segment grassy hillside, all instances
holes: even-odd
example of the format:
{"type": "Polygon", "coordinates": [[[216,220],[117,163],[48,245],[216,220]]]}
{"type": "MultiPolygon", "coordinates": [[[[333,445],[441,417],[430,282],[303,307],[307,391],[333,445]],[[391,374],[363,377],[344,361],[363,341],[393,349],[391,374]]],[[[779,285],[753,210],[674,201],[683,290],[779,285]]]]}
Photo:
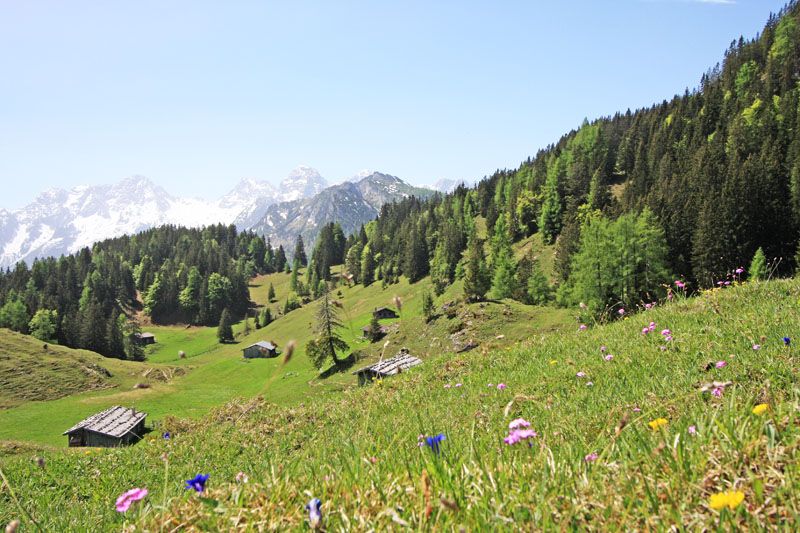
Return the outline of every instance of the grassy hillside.
{"type": "Polygon", "coordinates": [[[166,421],[174,437],[168,441],[153,433],[141,444],[125,449],[44,453],[45,467],[38,467],[27,454],[3,460],[2,469],[30,517],[14,504],[8,488],[0,492],[0,521],[31,518],[47,529],[122,529],[127,522],[148,529],[256,530],[305,528],[304,504],[312,497],[320,497],[326,530],[414,529],[449,530],[528,529],[685,529],[780,528],[797,522],[800,437],[798,366],[793,344],[798,333],[800,280],[788,280],[716,290],[695,299],[668,304],[609,325],[531,336],[516,348],[443,356],[431,355],[424,364],[396,378],[329,398],[312,397],[287,409],[261,399],[236,400],[195,422],[166,421]],[[538,436],[511,446],[504,443],[510,421],[520,416],[531,423],[538,436]],[[148,487],[150,495],[124,515],[114,511],[115,497],[132,487],[148,487]],[[741,491],[742,503],[732,509],[712,509],[712,496],[727,490],[741,491]],[[211,474],[203,496],[183,489],[184,480],[200,473],[211,474]],[[439,454],[418,443],[418,435],[445,434],[439,454]],[[236,481],[238,471],[247,475],[248,482],[236,481]],[[654,333],[641,332],[654,321],[654,333]]]}
{"type": "MultiPolygon", "coordinates": [[[[15,356],[8,360],[9,369],[0,376],[21,376],[19,367],[33,366],[42,378],[37,390],[45,390],[49,387],[64,388],[64,394],[21,397],[12,403],[0,393],[0,400],[12,408],[0,409],[0,441],[21,441],[61,447],[67,444],[60,432],[90,414],[116,404],[131,406],[148,413],[150,423],[158,423],[166,417],[197,418],[235,398],[250,398],[262,395],[271,403],[287,406],[336,394],[357,385],[350,366],[321,380],[305,354],[305,345],[313,336],[317,304],[313,302],[278,319],[266,328],[244,334],[242,323],[234,325],[237,343],[221,345],[216,340],[216,328],[176,326],[147,326],[146,330],[155,334],[158,343],[147,348],[148,361],[144,363],[123,362],[94,355],[99,364],[120,369],[110,372],[116,377],[107,383],[89,384],[72,376],[81,374],[83,366],[64,362],[71,369],[62,374],[62,366],[49,367],[19,361],[15,356]],[[283,348],[291,339],[297,342],[298,348],[289,364],[283,367],[278,359],[243,360],[241,348],[260,340],[271,340],[283,348]],[[146,383],[148,388],[134,388],[135,383],[146,383]]],[[[351,348],[363,358],[355,364],[365,365],[379,357],[385,341],[390,341],[385,353],[392,356],[403,346],[422,358],[459,349],[470,342],[484,353],[527,337],[532,333],[552,330],[571,322],[570,314],[563,310],[525,306],[512,301],[453,306],[452,318],[443,314],[427,325],[421,317],[421,293],[430,286],[427,279],[410,286],[405,280],[384,290],[379,283],[369,286],[340,287],[334,294],[342,303],[343,335],[351,348]],[[394,296],[400,297],[403,302],[400,320],[383,321],[391,330],[383,341],[373,344],[363,338],[361,327],[367,325],[374,307],[390,305],[394,296]]],[[[278,302],[270,304],[277,309],[289,293],[289,275],[281,273],[257,278],[251,283],[252,298],[258,305],[266,305],[267,286],[274,284],[278,302]]],[[[457,285],[436,300],[438,305],[456,300],[461,288],[457,285]]],[[[17,335],[30,341],[33,350],[41,350],[41,342],[17,335]]],[[[19,382],[14,391],[29,390],[19,382]]]]}

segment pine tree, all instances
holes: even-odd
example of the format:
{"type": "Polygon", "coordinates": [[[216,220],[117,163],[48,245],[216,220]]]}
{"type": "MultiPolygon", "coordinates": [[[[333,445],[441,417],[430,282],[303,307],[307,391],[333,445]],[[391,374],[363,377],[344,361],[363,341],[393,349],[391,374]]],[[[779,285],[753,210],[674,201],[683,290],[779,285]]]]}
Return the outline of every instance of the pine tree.
{"type": "Polygon", "coordinates": [[[369,338],[371,342],[377,342],[382,337],[381,328],[378,318],[375,314],[373,314],[370,321],[369,326],[369,338]]]}
{"type": "Polygon", "coordinates": [[[464,276],[464,290],[465,296],[468,301],[482,300],[489,289],[490,285],[488,272],[484,263],[485,259],[484,256],[483,243],[477,235],[475,231],[473,231],[468,241],[468,245],[464,276]]]}
{"type": "Polygon", "coordinates": [[[272,283],[270,283],[268,291],[268,302],[273,303],[276,299],[276,295],[274,287],[272,283]]]}
{"type": "Polygon", "coordinates": [[[494,236],[492,240],[492,267],[493,271],[492,282],[492,293],[493,297],[498,299],[509,298],[514,294],[515,286],[515,268],[508,230],[508,218],[506,214],[502,214],[498,219],[495,225],[494,232],[494,236]]]}
{"type": "Polygon", "coordinates": [[[426,322],[430,322],[434,317],[434,300],[432,295],[427,291],[423,291],[422,296],[422,308],[423,316],[426,322]]]}
{"type": "Polygon", "coordinates": [[[561,201],[558,190],[557,174],[553,172],[549,172],[545,189],[541,215],[539,221],[539,225],[543,240],[547,244],[552,244],[555,240],[561,229],[561,214],[562,210],[561,201]]]}
{"type": "Polygon", "coordinates": [[[298,263],[303,267],[307,265],[308,261],[306,253],[302,236],[298,235],[295,246],[293,257],[294,264],[298,263]]]}
{"type": "Polygon", "coordinates": [[[327,291],[321,297],[316,317],[316,324],[315,329],[317,336],[307,347],[307,353],[318,370],[329,360],[333,360],[335,365],[341,364],[342,360],[338,357],[337,352],[349,349],[349,345],[339,336],[337,330],[342,327],[337,316],[336,309],[331,300],[327,291]]]}
{"type": "Polygon", "coordinates": [[[217,337],[220,343],[232,342],[234,340],[232,328],[232,324],[230,314],[227,308],[222,311],[217,332],[217,337]]]}
{"type": "Polygon", "coordinates": [[[767,277],[767,271],[766,258],[763,249],[759,247],[754,255],[748,271],[750,281],[751,280],[765,280],[767,277]]]}
{"type": "Polygon", "coordinates": [[[124,343],[123,333],[120,328],[119,317],[124,316],[122,313],[112,313],[107,323],[107,330],[106,335],[108,346],[108,355],[122,359],[126,358],[124,343]]]}

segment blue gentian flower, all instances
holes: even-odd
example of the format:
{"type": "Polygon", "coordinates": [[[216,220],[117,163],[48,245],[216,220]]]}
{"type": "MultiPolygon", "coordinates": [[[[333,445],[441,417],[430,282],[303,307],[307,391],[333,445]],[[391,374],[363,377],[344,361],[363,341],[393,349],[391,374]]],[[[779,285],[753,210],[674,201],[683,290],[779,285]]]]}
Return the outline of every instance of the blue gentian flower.
{"type": "Polygon", "coordinates": [[[442,433],[435,436],[427,437],[425,440],[425,444],[430,447],[434,454],[439,454],[440,450],[440,445],[441,441],[445,440],[446,436],[442,433]]]}
{"type": "Polygon", "coordinates": [[[171,436],[170,432],[166,431],[168,432],[164,432],[162,436],[164,438],[162,439],[168,440],[172,437],[171,436]]]}
{"type": "Polygon", "coordinates": [[[317,498],[312,498],[309,502],[305,507],[309,514],[309,520],[311,527],[316,529],[320,526],[322,518],[321,509],[321,501],[317,498]]]}
{"type": "Polygon", "coordinates": [[[210,476],[206,474],[198,474],[192,479],[186,481],[186,490],[192,489],[199,493],[204,491],[205,485],[207,481],[210,476]]]}
{"type": "Polygon", "coordinates": [[[783,340],[785,346],[790,346],[791,341],[790,337],[784,337],[783,340]]]}

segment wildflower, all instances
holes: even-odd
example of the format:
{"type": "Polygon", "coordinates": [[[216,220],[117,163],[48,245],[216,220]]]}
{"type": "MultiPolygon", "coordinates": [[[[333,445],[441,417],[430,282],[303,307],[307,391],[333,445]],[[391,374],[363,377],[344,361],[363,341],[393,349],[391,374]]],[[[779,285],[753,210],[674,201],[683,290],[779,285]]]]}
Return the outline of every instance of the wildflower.
{"type": "Polygon", "coordinates": [[[186,480],[186,490],[192,489],[199,493],[203,492],[205,488],[205,484],[210,476],[206,474],[199,474],[190,480],[186,480]]]}
{"type": "Polygon", "coordinates": [[[419,434],[418,437],[418,444],[417,442],[418,447],[420,447],[424,446],[424,442],[425,436],[424,434],[419,434]]]}
{"type": "Polygon", "coordinates": [[[648,327],[649,332],[654,332],[656,327],[656,323],[655,322],[651,322],[648,327]]]}
{"type": "Polygon", "coordinates": [[[454,386],[457,387],[462,387],[462,383],[458,383],[454,386]]]}
{"type": "Polygon", "coordinates": [[[580,371],[576,373],[576,377],[581,378],[582,378],[586,377],[586,373],[582,371],[580,371]]]}
{"type": "Polygon", "coordinates": [[[636,407],[633,407],[632,411],[635,412],[641,412],[641,408],[638,407],[638,406],[634,406],[636,407]]]}
{"type": "Polygon", "coordinates": [[[684,289],[685,287],[685,282],[684,282],[680,280],[675,280],[674,284],[675,284],[676,287],[680,289],[684,289]]]}
{"type": "Polygon", "coordinates": [[[558,361],[555,359],[551,359],[549,362],[550,365],[554,365],[557,364],[558,361]]]}
{"type": "Polygon", "coordinates": [[[783,337],[783,342],[786,347],[790,346],[791,341],[790,337],[783,337]]]}
{"type": "Polygon", "coordinates": [[[375,464],[379,461],[378,460],[377,457],[373,456],[372,455],[369,459],[370,463],[375,464]]]}
{"type": "Polygon", "coordinates": [[[487,387],[492,388],[490,387],[494,387],[494,384],[490,383],[489,384],[488,382],[487,387]]]}
{"type": "Polygon", "coordinates": [[[38,467],[42,469],[45,467],[46,463],[45,459],[43,457],[37,456],[35,459],[35,461],[38,467]]]}
{"type": "Polygon", "coordinates": [[[601,345],[600,350],[601,352],[605,353],[607,351],[607,347],[605,345],[601,345]]]}
{"type": "Polygon", "coordinates": [[[440,445],[441,441],[445,440],[446,436],[442,433],[438,434],[438,435],[425,438],[425,445],[431,448],[434,454],[439,454],[440,450],[440,445]]]}
{"type": "Polygon", "coordinates": [[[119,512],[126,512],[133,502],[141,500],[147,496],[148,490],[144,488],[134,488],[119,496],[116,501],[116,510],[119,512]]]}
{"type": "Polygon", "coordinates": [[[623,308],[621,308],[617,311],[620,316],[623,316],[625,313],[625,309],[623,308]]]}
{"type": "Polygon", "coordinates": [[[692,425],[688,427],[688,433],[691,435],[695,435],[697,432],[696,426],[694,425],[692,425]]]}
{"type": "Polygon", "coordinates": [[[248,483],[249,479],[249,478],[246,473],[239,471],[236,475],[235,480],[239,483],[248,483]]]}
{"type": "Polygon", "coordinates": [[[317,498],[312,498],[309,502],[305,507],[309,514],[309,522],[312,528],[317,529],[320,527],[322,519],[321,508],[321,501],[317,498]]]}
{"type": "Polygon", "coordinates": [[[508,436],[504,438],[504,442],[509,445],[513,445],[519,442],[532,438],[539,436],[534,430],[526,429],[515,429],[510,431],[508,436]]]}
{"type": "Polygon", "coordinates": [[[507,388],[506,384],[502,383],[500,383],[497,385],[497,389],[499,390],[503,390],[507,388]]]}
{"type": "Polygon", "coordinates": [[[449,384],[445,384],[444,387],[446,389],[452,388],[451,387],[452,385],[448,383],[449,384]]]}
{"type": "Polygon", "coordinates": [[[645,307],[646,310],[650,310],[652,308],[653,304],[651,303],[646,303],[644,307],[645,307]]]}
{"type": "Polygon", "coordinates": [[[731,282],[729,281],[725,281],[724,284],[726,286],[730,286],[731,284],[731,282]]]}
{"type": "Polygon", "coordinates": [[[753,344],[752,348],[755,352],[756,351],[760,350],[761,346],[762,345],[757,344],[753,344]]]}
{"type": "Polygon", "coordinates": [[[667,347],[663,345],[662,345],[660,346],[659,347],[659,348],[662,352],[667,350],[667,347]]]}
{"type": "Polygon", "coordinates": [[[599,455],[595,452],[591,452],[593,453],[588,454],[584,457],[584,461],[587,462],[593,462],[597,460],[599,455]]]}
{"type": "Polygon", "coordinates": [[[715,362],[715,366],[718,370],[727,366],[727,362],[723,360],[722,360],[715,362]]]}
{"type": "Polygon", "coordinates": [[[645,327],[642,330],[642,334],[645,335],[647,335],[649,332],[649,328],[645,327]]]}
{"type": "Polygon", "coordinates": [[[614,356],[610,354],[609,354],[603,357],[605,361],[609,361],[613,360],[614,356]]]}
{"type": "Polygon", "coordinates": [[[672,333],[670,329],[664,329],[661,331],[661,335],[665,337],[667,337],[671,336],[672,333]]]}
{"type": "Polygon", "coordinates": [[[586,385],[587,387],[591,387],[593,386],[593,382],[591,381],[587,382],[586,385]]]}
{"type": "Polygon", "coordinates": [[[587,328],[588,327],[584,324],[580,324],[579,329],[581,331],[585,331],[587,328]]]}
{"type": "Polygon", "coordinates": [[[529,422],[522,418],[518,418],[513,420],[509,423],[509,429],[513,429],[526,428],[530,427],[531,424],[529,422]]]}
{"type": "Polygon", "coordinates": [[[712,509],[719,510],[723,509],[726,507],[732,510],[739,506],[744,501],[744,493],[740,491],[725,491],[710,496],[709,501],[709,505],[712,509]]]}
{"type": "Polygon", "coordinates": [[[752,410],[753,414],[760,415],[764,414],[769,409],[769,405],[765,403],[763,403],[756,405],[752,410]]]}
{"type": "Polygon", "coordinates": [[[744,269],[741,267],[740,267],[736,269],[735,272],[738,275],[742,275],[740,274],[744,273],[744,269]]]}
{"type": "Polygon", "coordinates": [[[653,420],[648,423],[649,427],[653,430],[657,430],[663,426],[667,425],[668,423],[667,419],[663,418],[658,418],[653,420]]]}
{"type": "Polygon", "coordinates": [[[724,388],[720,387],[715,387],[712,391],[712,395],[713,395],[716,397],[722,397],[724,388]]]}
{"type": "Polygon", "coordinates": [[[169,431],[162,433],[162,438],[166,440],[169,440],[171,437],[171,435],[169,431]]]}

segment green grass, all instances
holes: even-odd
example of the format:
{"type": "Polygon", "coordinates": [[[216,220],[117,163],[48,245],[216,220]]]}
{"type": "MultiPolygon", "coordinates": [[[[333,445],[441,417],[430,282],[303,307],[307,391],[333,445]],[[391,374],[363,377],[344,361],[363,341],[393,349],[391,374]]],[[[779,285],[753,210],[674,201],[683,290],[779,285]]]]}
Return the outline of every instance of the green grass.
{"type": "MultiPolygon", "coordinates": [[[[67,446],[62,431],[90,414],[117,404],[133,407],[148,413],[150,422],[158,422],[168,416],[197,419],[234,398],[251,398],[262,395],[271,403],[288,406],[336,395],[357,385],[351,368],[321,380],[305,354],[305,345],[313,336],[317,304],[313,302],[276,320],[266,328],[244,335],[243,321],[233,326],[237,343],[221,345],[216,340],[216,327],[148,326],[144,329],[155,334],[157,343],[146,348],[148,360],[144,363],[125,362],[90,354],[98,363],[112,370],[114,377],[101,389],[77,379],[85,366],[68,359],[61,363],[36,365],[38,356],[26,356],[25,361],[10,358],[0,379],[16,379],[11,385],[17,400],[7,399],[8,393],[0,392],[0,404],[11,408],[0,410],[0,441],[26,442],[59,447],[67,446]],[[276,359],[243,360],[241,348],[260,340],[270,340],[283,348],[292,339],[298,347],[292,360],[276,374],[280,361],[276,359]],[[24,379],[16,367],[35,368],[40,377],[36,390],[43,391],[48,387],[63,389],[63,394],[37,396],[19,395],[29,389],[18,380],[24,379]],[[136,383],[148,383],[149,389],[134,389],[136,383]]],[[[461,338],[480,342],[480,349],[486,351],[521,340],[532,333],[552,330],[570,321],[569,314],[563,310],[525,306],[512,301],[458,307],[458,317],[452,320],[443,316],[427,325],[421,317],[421,293],[431,287],[427,279],[411,285],[403,281],[384,290],[379,283],[369,286],[340,287],[333,293],[343,304],[341,318],[346,327],[341,332],[351,348],[364,357],[357,365],[364,365],[379,357],[384,342],[372,344],[362,338],[361,327],[367,325],[374,307],[392,304],[393,297],[398,295],[404,301],[400,320],[386,321],[392,330],[385,340],[389,342],[386,353],[391,356],[404,346],[422,358],[453,350],[461,344],[451,342],[449,332],[452,321],[461,320],[465,325],[461,338]],[[500,330],[506,335],[502,340],[496,338],[500,330]]],[[[274,284],[279,302],[289,294],[289,275],[281,273],[258,277],[251,284],[252,300],[264,306],[269,282],[274,284]]],[[[457,283],[437,300],[437,304],[455,300],[461,291],[457,283]]],[[[41,351],[41,342],[17,334],[30,342],[30,352],[41,351]]],[[[78,353],[65,348],[53,347],[54,360],[62,353],[78,353]]]]}
{"type": "MultiPolygon", "coordinates": [[[[408,527],[425,530],[542,530],[791,529],[799,520],[800,399],[795,348],[783,346],[782,336],[798,337],[800,280],[787,280],[736,287],[665,305],[618,322],[581,331],[575,327],[549,334],[529,334],[518,346],[453,355],[430,353],[423,364],[393,379],[328,397],[307,395],[304,401],[284,408],[269,401],[277,377],[261,398],[235,400],[196,421],[165,420],[175,437],[168,442],[151,433],[141,444],[123,449],[30,452],[2,458],[2,468],[21,505],[42,528],[49,530],[119,530],[134,524],[143,529],[252,530],[299,530],[306,527],[303,506],[312,496],[321,498],[326,530],[384,530],[408,527]],[[510,419],[527,418],[539,434],[531,446],[503,444],[510,419]],[[149,488],[151,494],[124,516],[113,511],[118,494],[134,486],[149,488]],[[744,492],[744,503],[734,510],[716,511],[708,506],[710,495],[731,488],[744,492]],[[183,480],[202,472],[212,475],[203,497],[183,490],[183,480]],[[446,434],[439,456],[417,445],[417,434],[446,434]],[[732,381],[719,398],[701,390],[704,383],[732,381]],[[757,403],[768,403],[770,410],[760,417],[750,412],[757,403]],[[663,416],[668,425],[652,431],[647,422],[663,416]],[[666,344],[658,331],[671,328],[674,339],[666,344]],[[656,333],[642,336],[641,329],[654,320],[656,333]],[[34,452],[45,457],[44,469],[31,461],[34,452]],[[240,470],[250,477],[246,484],[234,480],[240,470]],[[595,462],[583,460],[590,452],[599,455],[595,462]],[[600,346],[615,357],[606,362],[600,346]]],[[[30,522],[5,489],[0,489],[0,523],[16,518],[30,522]]],[[[283,376],[286,368],[264,368],[266,375],[283,376]]],[[[364,294],[362,308],[378,296],[364,294]]]]}

